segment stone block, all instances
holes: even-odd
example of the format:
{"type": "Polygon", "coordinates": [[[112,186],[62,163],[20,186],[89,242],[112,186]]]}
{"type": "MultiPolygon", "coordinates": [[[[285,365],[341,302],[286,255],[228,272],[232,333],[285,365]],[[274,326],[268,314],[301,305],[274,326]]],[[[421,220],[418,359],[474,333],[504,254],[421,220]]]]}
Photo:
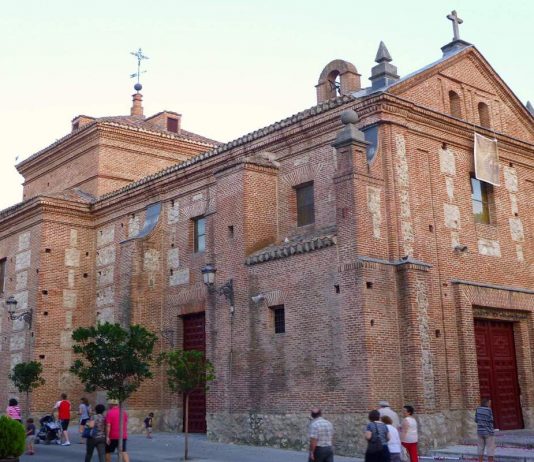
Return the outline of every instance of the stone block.
{"type": "Polygon", "coordinates": [[[10,370],[11,370],[18,364],[22,362],[23,362],[23,353],[21,352],[17,352],[19,353],[15,353],[11,354],[10,361],[10,370]]]}
{"type": "Polygon", "coordinates": [[[70,247],[77,247],[78,245],[78,231],[75,229],[71,229],[70,232],[69,239],[69,243],[70,247]]]}
{"type": "Polygon", "coordinates": [[[516,245],[516,250],[517,260],[520,262],[524,262],[524,255],[523,246],[519,244],[516,245]]]}
{"type": "Polygon", "coordinates": [[[30,239],[31,241],[31,236],[30,232],[26,232],[19,235],[18,244],[18,251],[20,252],[29,249],[31,244],[30,239]]]}
{"type": "Polygon", "coordinates": [[[367,201],[368,209],[371,214],[373,227],[373,237],[379,240],[381,232],[380,228],[382,216],[381,215],[381,189],[369,186],[367,188],[367,201]]]}
{"type": "Polygon", "coordinates": [[[168,251],[167,256],[167,260],[168,268],[173,269],[174,269],[178,268],[180,264],[179,253],[179,249],[177,248],[173,248],[169,250],[168,251]]]}
{"type": "Polygon", "coordinates": [[[481,255],[499,257],[501,256],[500,245],[498,241],[487,239],[482,238],[478,240],[478,250],[481,255]]]}
{"type": "Polygon", "coordinates": [[[137,236],[141,228],[141,221],[139,216],[134,216],[129,218],[128,227],[128,237],[131,238],[137,236]]]}
{"type": "Polygon", "coordinates": [[[450,148],[446,149],[439,149],[440,169],[441,173],[451,176],[453,176],[456,174],[455,157],[454,152],[450,148]]]}
{"type": "Polygon", "coordinates": [[[510,233],[511,233],[512,240],[517,241],[515,242],[520,242],[524,241],[524,234],[522,222],[520,218],[514,217],[516,218],[509,218],[510,233]]]}
{"type": "Polygon", "coordinates": [[[28,291],[23,291],[15,294],[14,295],[15,300],[16,298],[17,304],[17,311],[24,311],[28,309],[28,291]]]}
{"type": "Polygon", "coordinates": [[[64,349],[69,349],[69,351],[72,347],[72,330],[62,330],[60,334],[60,347],[64,349]]]}
{"type": "Polygon", "coordinates": [[[75,285],[75,270],[71,269],[69,269],[67,273],[67,277],[68,287],[71,289],[73,289],[75,285]]]}
{"type": "Polygon", "coordinates": [[[184,268],[184,269],[173,271],[173,274],[169,276],[169,286],[175,286],[184,284],[188,284],[190,279],[189,268],[184,268]]]}
{"type": "Polygon", "coordinates": [[[98,290],[96,294],[96,306],[100,308],[101,307],[108,305],[113,304],[114,300],[114,288],[113,286],[109,286],[98,290]]]}
{"type": "Polygon", "coordinates": [[[25,251],[20,253],[16,255],[15,269],[17,272],[26,269],[30,267],[31,261],[31,250],[27,250],[25,251]]]}
{"type": "Polygon", "coordinates": [[[77,302],[77,291],[70,289],[64,289],[63,292],[63,307],[66,308],[72,308],[70,309],[76,308],[77,302]]]}
{"type": "Polygon", "coordinates": [[[97,286],[99,287],[109,285],[113,283],[114,279],[114,266],[110,266],[98,270],[96,274],[96,278],[97,286]]]}
{"type": "Polygon", "coordinates": [[[73,315],[72,311],[66,311],[65,314],[65,328],[68,329],[72,329],[72,323],[73,315]]]}
{"type": "Polygon", "coordinates": [[[16,274],[16,290],[19,291],[23,290],[27,288],[28,278],[28,273],[27,271],[23,271],[16,274]]]}
{"type": "Polygon", "coordinates": [[[116,255],[115,246],[110,244],[109,246],[102,248],[97,251],[96,258],[96,266],[98,267],[103,266],[107,266],[115,262],[116,255]]]}
{"type": "Polygon", "coordinates": [[[460,211],[458,206],[450,204],[443,204],[444,210],[444,221],[447,228],[456,230],[460,229],[460,211]]]}
{"type": "Polygon", "coordinates": [[[80,265],[80,250],[78,249],[72,248],[68,248],[66,249],[65,250],[65,258],[64,262],[65,266],[70,267],[79,267],[80,265]]]}
{"type": "Polygon", "coordinates": [[[179,222],[180,216],[180,207],[178,202],[177,201],[173,204],[169,204],[168,209],[168,224],[174,224],[179,222]]]}
{"type": "Polygon", "coordinates": [[[154,272],[159,270],[160,266],[160,252],[155,249],[147,249],[144,254],[143,265],[144,271],[150,272],[154,272]]]}
{"type": "Polygon", "coordinates": [[[454,200],[454,179],[450,177],[446,177],[445,179],[447,195],[450,201],[454,200]]]}
{"type": "Polygon", "coordinates": [[[511,193],[516,193],[518,190],[518,183],[517,174],[515,168],[506,166],[504,168],[504,172],[505,186],[507,190],[511,193]]]}
{"type": "Polygon", "coordinates": [[[113,224],[108,226],[104,227],[97,230],[97,248],[101,248],[114,242],[114,231],[115,229],[113,224]]]}
{"type": "Polygon", "coordinates": [[[25,341],[26,333],[27,332],[23,331],[22,332],[16,333],[13,334],[10,339],[10,351],[12,351],[23,350],[25,346],[25,341]]]}
{"type": "Polygon", "coordinates": [[[115,322],[114,311],[112,307],[101,308],[97,313],[97,321],[101,323],[105,323],[107,322],[111,323],[115,322]]]}

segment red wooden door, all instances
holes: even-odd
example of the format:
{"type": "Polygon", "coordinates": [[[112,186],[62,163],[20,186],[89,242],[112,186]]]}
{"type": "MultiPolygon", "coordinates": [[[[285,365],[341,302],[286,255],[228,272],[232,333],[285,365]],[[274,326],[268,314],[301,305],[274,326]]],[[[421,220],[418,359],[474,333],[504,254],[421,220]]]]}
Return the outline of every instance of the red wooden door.
{"type": "Polygon", "coordinates": [[[480,391],[481,397],[487,397],[491,399],[495,422],[495,427],[504,430],[523,428],[523,423],[520,399],[513,329],[513,323],[509,322],[482,320],[475,320],[475,333],[480,391]]]}
{"type": "MultiPolygon", "coordinates": [[[[197,350],[205,352],[206,348],[205,321],[205,312],[183,316],[183,350],[197,350]]],[[[192,392],[189,398],[189,432],[194,433],[206,433],[206,401],[205,390],[192,392]]],[[[184,401],[184,410],[185,408],[185,399],[184,401]]]]}

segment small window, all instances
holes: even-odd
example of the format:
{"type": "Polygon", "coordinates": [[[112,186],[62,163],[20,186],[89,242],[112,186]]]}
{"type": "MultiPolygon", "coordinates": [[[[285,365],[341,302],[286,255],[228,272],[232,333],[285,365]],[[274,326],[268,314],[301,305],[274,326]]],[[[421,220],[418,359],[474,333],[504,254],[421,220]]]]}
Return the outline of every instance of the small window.
{"type": "Polygon", "coordinates": [[[3,294],[5,291],[5,286],[6,268],[7,258],[2,258],[4,259],[0,259],[0,294],[3,294]]]}
{"type": "Polygon", "coordinates": [[[206,231],[206,219],[203,217],[198,217],[193,220],[194,224],[194,252],[196,253],[205,251],[206,231]]]}
{"type": "Polygon", "coordinates": [[[487,128],[491,128],[491,124],[489,106],[486,104],[482,102],[481,101],[478,105],[479,118],[481,126],[487,128]]]}
{"type": "Polygon", "coordinates": [[[459,95],[455,92],[453,91],[449,91],[449,96],[450,114],[455,117],[460,118],[462,117],[461,110],[461,103],[459,95]]]}
{"type": "Polygon", "coordinates": [[[297,227],[313,224],[315,220],[314,211],[314,189],[313,182],[310,182],[296,187],[297,215],[297,227]]]}
{"type": "Polygon", "coordinates": [[[489,200],[491,185],[479,180],[473,176],[471,179],[471,188],[472,208],[476,223],[483,223],[488,224],[490,223],[489,200]]]}
{"type": "Polygon", "coordinates": [[[278,305],[271,308],[273,314],[274,324],[274,328],[275,334],[285,333],[285,310],[284,305],[278,305]]]}
{"type": "Polygon", "coordinates": [[[178,133],[178,119],[171,118],[167,118],[167,130],[171,132],[178,133]]]}

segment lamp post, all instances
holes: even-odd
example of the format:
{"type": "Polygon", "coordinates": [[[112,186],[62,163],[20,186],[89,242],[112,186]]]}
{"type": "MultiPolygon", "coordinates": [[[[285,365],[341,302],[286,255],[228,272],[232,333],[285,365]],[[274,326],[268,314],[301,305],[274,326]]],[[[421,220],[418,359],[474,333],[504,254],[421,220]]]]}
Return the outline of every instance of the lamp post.
{"type": "Polygon", "coordinates": [[[32,329],[31,328],[32,322],[32,313],[31,309],[18,314],[16,314],[16,309],[18,303],[14,296],[10,296],[5,302],[6,307],[9,315],[9,319],[13,321],[23,320],[24,322],[28,324],[28,328],[32,329]]]}
{"type": "Polygon", "coordinates": [[[208,264],[201,269],[203,277],[203,281],[207,288],[209,293],[212,294],[224,295],[230,306],[231,313],[235,312],[234,311],[234,298],[233,279],[229,279],[226,283],[221,286],[217,288],[215,285],[215,278],[216,268],[212,264],[208,264]]]}

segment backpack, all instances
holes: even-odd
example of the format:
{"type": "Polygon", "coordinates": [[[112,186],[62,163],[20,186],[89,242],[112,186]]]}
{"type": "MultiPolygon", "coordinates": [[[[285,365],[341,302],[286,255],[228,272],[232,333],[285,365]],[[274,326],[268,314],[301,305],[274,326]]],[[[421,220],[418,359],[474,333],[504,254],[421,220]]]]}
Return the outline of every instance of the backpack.
{"type": "Polygon", "coordinates": [[[375,454],[379,453],[383,451],[383,445],[381,440],[379,436],[378,427],[376,423],[374,423],[375,428],[376,432],[372,430],[371,431],[372,435],[370,440],[368,440],[368,444],[367,448],[366,453],[371,454],[375,454]]]}

